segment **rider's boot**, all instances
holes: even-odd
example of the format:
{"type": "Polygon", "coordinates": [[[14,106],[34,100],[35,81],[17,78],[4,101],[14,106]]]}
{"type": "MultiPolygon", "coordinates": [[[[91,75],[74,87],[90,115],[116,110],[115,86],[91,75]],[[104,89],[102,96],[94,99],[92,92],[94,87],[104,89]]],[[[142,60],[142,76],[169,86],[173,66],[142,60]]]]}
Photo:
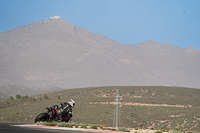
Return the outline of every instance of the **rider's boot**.
{"type": "Polygon", "coordinates": [[[63,122],[63,120],[60,114],[58,117],[58,122],[63,122]]]}

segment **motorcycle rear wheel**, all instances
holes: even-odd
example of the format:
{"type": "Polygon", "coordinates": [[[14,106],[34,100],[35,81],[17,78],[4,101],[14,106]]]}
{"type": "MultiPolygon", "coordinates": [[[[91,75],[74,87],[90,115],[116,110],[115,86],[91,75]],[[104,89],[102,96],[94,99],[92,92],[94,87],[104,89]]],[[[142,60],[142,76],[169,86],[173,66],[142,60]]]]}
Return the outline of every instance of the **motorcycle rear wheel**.
{"type": "Polygon", "coordinates": [[[44,122],[49,120],[49,115],[46,113],[42,113],[38,115],[35,119],[35,123],[40,122],[40,121],[44,122]]]}

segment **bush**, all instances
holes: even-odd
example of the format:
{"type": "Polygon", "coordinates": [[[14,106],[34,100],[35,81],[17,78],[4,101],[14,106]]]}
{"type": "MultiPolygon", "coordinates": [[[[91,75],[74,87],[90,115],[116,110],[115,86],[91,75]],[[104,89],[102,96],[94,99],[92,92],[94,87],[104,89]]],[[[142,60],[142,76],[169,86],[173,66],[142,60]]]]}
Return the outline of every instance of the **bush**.
{"type": "Polygon", "coordinates": [[[14,97],[12,96],[9,98],[12,100],[14,100],[14,97]]]}
{"type": "Polygon", "coordinates": [[[46,95],[44,95],[44,99],[48,99],[50,98],[46,95]]]}
{"type": "Polygon", "coordinates": [[[75,126],[77,129],[79,125],[80,126],[81,125],[77,123],[76,122],[75,126]]]}
{"type": "Polygon", "coordinates": [[[91,125],[92,130],[93,129],[97,129],[98,126],[96,125],[91,125]]]}
{"type": "Polygon", "coordinates": [[[99,127],[102,129],[106,127],[104,124],[100,124],[99,127]]]}
{"type": "Polygon", "coordinates": [[[73,128],[74,125],[75,127],[75,123],[69,123],[69,127],[72,128],[73,128]]]}
{"type": "Polygon", "coordinates": [[[117,131],[117,129],[113,128],[112,129],[108,128],[105,130],[117,131]]]}
{"type": "Polygon", "coordinates": [[[44,126],[57,126],[57,123],[55,122],[48,122],[44,124],[46,125],[44,126]]]}
{"type": "Polygon", "coordinates": [[[124,127],[117,129],[120,131],[126,132],[130,132],[130,130],[124,127]]]}
{"type": "Polygon", "coordinates": [[[170,129],[167,127],[165,128],[163,128],[162,131],[165,132],[169,132],[170,129]]]}
{"type": "Polygon", "coordinates": [[[107,127],[102,129],[105,130],[111,130],[116,131],[116,129],[111,128],[107,127]]]}
{"type": "Polygon", "coordinates": [[[182,129],[176,128],[174,130],[181,132],[184,131],[182,129]]]}
{"type": "Polygon", "coordinates": [[[84,123],[82,123],[78,124],[82,127],[80,128],[87,128],[87,125],[84,123]]]}
{"type": "Polygon", "coordinates": [[[57,96],[58,100],[61,100],[60,95],[57,96]]]}
{"type": "Polygon", "coordinates": [[[163,133],[161,132],[163,131],[159,130],[154,133],[163,133]]]}
{"type": "Polygon", "coordinates": [[[64,122],[60,122],[56,125],[59,127],[65,127],[65,123],[64,122]]]}
{"type": "Polygon", "coordinates": [[[20,97],[25,101],[30,98],[26,95],[27,96],[20,97]]]}
{"type": "Polygon", "coordinates": [[[59,127],[70,127],[70,123],[62,122],[60,122],[56,125],[59,127]]]}
{"type": "Polygon", "coordinates": [[[37,122],[36,125],[44,125],[48,122],[37,122]]]}
{"type": "Polygon", "coordinates": [[[21,99],[21,95],[17,94],[16,97],[16,99],[21,99]]]}

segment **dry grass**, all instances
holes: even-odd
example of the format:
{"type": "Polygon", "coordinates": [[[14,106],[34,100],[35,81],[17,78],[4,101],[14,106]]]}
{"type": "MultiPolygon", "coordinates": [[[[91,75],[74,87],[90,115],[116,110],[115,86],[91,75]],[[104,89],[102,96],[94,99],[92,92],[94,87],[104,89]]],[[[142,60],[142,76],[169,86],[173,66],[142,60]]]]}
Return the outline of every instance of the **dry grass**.
{"type": "Polygon", "coordinates": [[[18,122],[33,123],[35,118],[39,113],[46,112],[45,106],[59,105],[61,102],[66,101],[71,98],[76,101],[76,105],[73,110],[73,122],[80,123],[86,123],[103,124],[107,126],[112,126],[114,113],[114,101],[116,93],[116,89],[119,89],[119,93],[123,97],[122,101],[122,106],[120,109],[120,121],[122,127],[126,127],[148,129],[152,128],[157,129],[161,129],[168,128],[172,129],[176,128],[181,129],[185,131],[200,131],[200,127],[197,125],[200,121],[200,109],[199,103],[200,99],[199,94],[200,94],[200,90],[196,89],[186,88],[171,87],[141,86],[126,86],[118,87],[112,86],[114,87],[96,87],[76,89],[65,90],[36,96],[34,98],[29,98],[14,100],[0,100],[0,111],[1,115],[0,122],[18,122]]]}

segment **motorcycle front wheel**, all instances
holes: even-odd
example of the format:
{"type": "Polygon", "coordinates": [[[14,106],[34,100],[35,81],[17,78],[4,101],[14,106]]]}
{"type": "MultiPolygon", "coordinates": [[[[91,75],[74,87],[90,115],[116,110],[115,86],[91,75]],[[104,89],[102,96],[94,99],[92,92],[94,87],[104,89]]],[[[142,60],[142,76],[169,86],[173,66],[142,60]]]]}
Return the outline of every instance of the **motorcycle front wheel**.
{"type": "Polygon", "coordinates": [[[42,122],[50,120],[49,119],[49,115],[46,113],[42,113],[38,115],[35,119],[35,123],[42,121],[42,122]]]}

